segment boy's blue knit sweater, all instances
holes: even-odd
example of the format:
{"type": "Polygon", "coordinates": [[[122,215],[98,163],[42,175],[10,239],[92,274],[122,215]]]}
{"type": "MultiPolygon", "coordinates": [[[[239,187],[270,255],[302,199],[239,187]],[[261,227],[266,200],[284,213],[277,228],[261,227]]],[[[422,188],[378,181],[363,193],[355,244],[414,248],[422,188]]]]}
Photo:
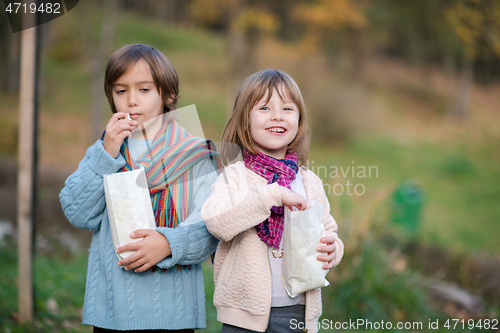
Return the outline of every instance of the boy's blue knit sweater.
{"type": "Polygon", "coordinates": [[[60,194],[60,199],[64,213],[74,226],[94,232],[91,244],[88,264],[86,288],[83,312],[83,323],[99,327],[118,330],[206,328],[204,283],[200,264],[216,251],[218,240],[207,231],[199,211],[210,192],[210,187],[216,179],[216,174],[207,172],[212,166],[211,160],[206,159],[194,166],[194,191],[192,212],[186,221],[176,228],[157,228],[167,239],[170,245],[172,254],[156,265],[161,268],[169,268],[175,265],[192,265],[190,270],[174,270],[136,273],[132,270],[126,271],[118,266],[118,259],[113,248],[104,194],[103,175],[115,173],[126,164],[121,155],[113,159],[104,149],[102,140],[98,140],[87,151],[77,170],[66,180],[65,185],[60,194]]]}

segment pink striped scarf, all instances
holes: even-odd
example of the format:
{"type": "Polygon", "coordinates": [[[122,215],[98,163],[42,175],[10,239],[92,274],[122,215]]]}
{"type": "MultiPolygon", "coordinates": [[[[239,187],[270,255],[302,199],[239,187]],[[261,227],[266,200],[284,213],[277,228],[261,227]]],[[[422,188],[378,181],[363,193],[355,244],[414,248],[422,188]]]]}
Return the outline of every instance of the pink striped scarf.
{"type": "MultiPolygon", "coordinates": [[[[294,151],[287,151],[285,159],[277,159],[259,152],[256,156],[243,149],[242,151],[244,162],[246,167],[263,177],[271,184],[277,182],[279,185],[291,189],[291,183],[296,177],[298,171],[297,158],[297,153],[294,151]]],[[[271,209],[271,214],[269,218],[256,226],[258,234],[262,241],[269,246],[278,249],[282,237],[284,226],[284,206],[279,207],[273,206],[271,209]]]]}

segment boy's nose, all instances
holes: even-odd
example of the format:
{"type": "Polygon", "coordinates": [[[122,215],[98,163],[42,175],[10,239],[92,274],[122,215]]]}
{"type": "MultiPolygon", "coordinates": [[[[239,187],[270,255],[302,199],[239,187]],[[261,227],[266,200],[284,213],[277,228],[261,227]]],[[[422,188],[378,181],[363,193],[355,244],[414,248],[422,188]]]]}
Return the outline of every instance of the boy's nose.
{"type": "Polygon", "coordinates": [[[131,94],[128,100],[128,103],[129,107],[133,107],[138,106],[138,102],[134,95],[132,94],[131,94]]]}

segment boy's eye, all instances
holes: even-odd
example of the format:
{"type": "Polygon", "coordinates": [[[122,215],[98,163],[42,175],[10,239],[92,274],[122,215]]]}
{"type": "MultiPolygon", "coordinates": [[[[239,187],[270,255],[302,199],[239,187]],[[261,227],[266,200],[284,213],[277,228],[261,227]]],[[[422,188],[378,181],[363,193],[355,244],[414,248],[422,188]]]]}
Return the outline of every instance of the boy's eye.
{"type": "Polygon", "coordinates": [[[116,92],[117,94],[121,94],[125,92],[125,90],[117,90],[116,92]]]}
{"type": "Polygon", "coordinates": [[[147,92],[151,90],[148,88],[143,88],[142,87],[141,91],[147,92]]]}

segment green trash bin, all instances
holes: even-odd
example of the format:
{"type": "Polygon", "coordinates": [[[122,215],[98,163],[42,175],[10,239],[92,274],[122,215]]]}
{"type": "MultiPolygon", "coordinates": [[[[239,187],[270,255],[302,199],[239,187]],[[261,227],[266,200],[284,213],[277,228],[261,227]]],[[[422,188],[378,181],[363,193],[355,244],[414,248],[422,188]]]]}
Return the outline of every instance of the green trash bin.
{"type": "Polygon", "coordinates": [[[393,208],[392,213],[392,223],[401,227],[402,230],[409,234],[415,234],[418,230],[422,207],[424,200],[423,192],[413,181],[403,181],[393,194],[392,199],[392,204],[393,208]]]}

